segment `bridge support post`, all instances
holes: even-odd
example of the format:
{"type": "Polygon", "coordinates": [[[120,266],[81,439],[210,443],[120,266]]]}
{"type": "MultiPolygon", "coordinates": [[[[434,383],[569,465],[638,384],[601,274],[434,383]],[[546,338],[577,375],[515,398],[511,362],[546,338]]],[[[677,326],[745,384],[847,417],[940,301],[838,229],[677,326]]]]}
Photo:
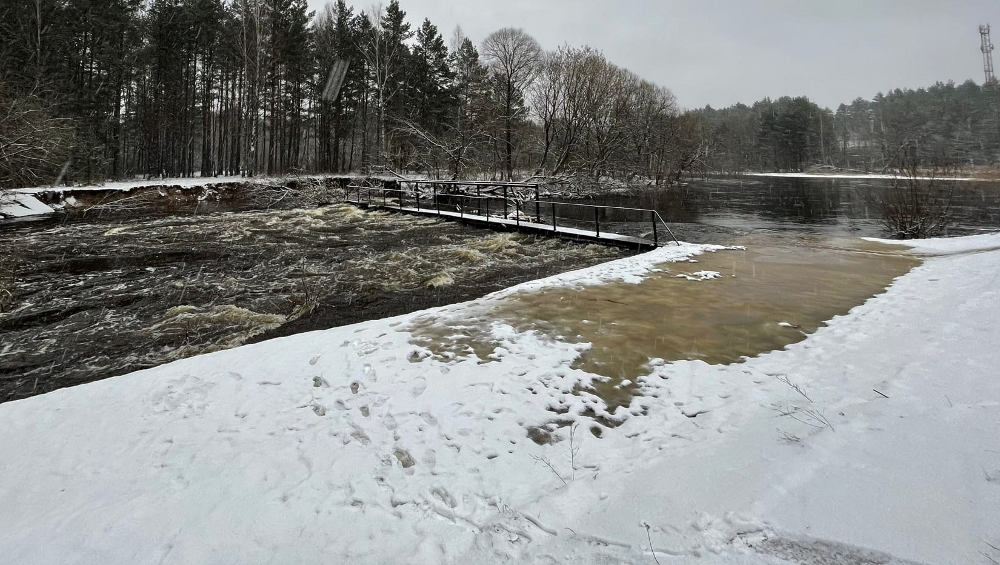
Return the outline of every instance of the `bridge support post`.
{"type": "Polygon", "coordinates": [[[539,201],[540,201],[539,189],[537,185],[535,187],[535,203],[536,219],[536,223],[541,223],[540,216],[540,205],[539,201]]]}
{"type": "Polygon", "coordinates": [[[599,210],[596,206],[594,209],[595,231],[595,236],[598,237],[600,236],[599,217],[599,210]]]}
{"type": "Polygon", "coordinates": [[[504,203],[503,214],[503,218],[507,218],[508,214],[508,201],[507,203],[508,191],[507,186],[503,186],[503,199],[504,203]]]}
{"type": "Polygon", "coordinates": [[[553,232],[557,232],[557,226],[556,207],[556,203],[552,201],[551,206],[552,218],[553,228],[553,232]]]}

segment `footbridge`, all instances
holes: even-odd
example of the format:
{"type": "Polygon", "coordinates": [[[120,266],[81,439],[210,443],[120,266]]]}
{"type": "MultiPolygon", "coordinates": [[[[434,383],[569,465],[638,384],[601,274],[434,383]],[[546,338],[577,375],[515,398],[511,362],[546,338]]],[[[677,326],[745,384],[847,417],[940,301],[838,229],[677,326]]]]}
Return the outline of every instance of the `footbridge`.
{"type": "Polygon", "coordinates": [[[373,186],[352,183],[347,186],[345,201],[360,207],[384,209],[407,214],[430,216],[496,229],[519,231],[643,250],[653,249],[664,243],[677,241],[671,229],[656,210],[560,201],[540,192],[540,184],[525,182],[415,180],[402,179],[373,186]]]}

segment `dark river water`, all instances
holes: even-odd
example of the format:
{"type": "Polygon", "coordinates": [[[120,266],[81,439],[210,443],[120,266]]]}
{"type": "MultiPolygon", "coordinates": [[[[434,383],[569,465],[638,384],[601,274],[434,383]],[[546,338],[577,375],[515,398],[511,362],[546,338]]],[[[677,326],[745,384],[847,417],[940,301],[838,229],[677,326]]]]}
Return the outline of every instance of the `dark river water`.
{"type": "MultiPolygon", "coordinates": [[[[468,299],[521,282],[625,256],[625,250],[532,236],[503,234],[431,218],[417,218],[338,205],[320,207],[299,202],[286,209],[226,211],[202,207],[144,210],[0,224],[0,267],[16,263],[13,290],[0,303],[0,402],[133,371],[184,357],[272,337],[378,318],[468,299]]],[[[605,205],[656,209],[673,227],[679,239],[695,242],[730,243],[755,234],[795,238],[805,235],[835,238],[884,235],[874,195],[889,189],[887,181],[768,178],[694,180],[683,186],[589,199],[605,205]]],[[[1000,228],[1000,183],[960,182],[938,200],[951,211],[950,236],[1000,228]]],[[[624,223],[610,211],[602,213],[603,230],[648,235],[648,222],[624,223]]],[[[576,218],[583,228],[593,217],[576,218]]]]}

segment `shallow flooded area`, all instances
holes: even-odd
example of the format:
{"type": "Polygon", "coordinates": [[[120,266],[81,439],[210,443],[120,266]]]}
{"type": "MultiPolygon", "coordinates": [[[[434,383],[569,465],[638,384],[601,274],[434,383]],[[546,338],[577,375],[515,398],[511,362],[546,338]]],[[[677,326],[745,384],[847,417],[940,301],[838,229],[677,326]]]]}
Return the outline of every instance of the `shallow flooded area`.
{"type": "Polygon", "coordinates": [[[31,223],[0,226],[5,256],[16,261],[12,298],[0,314],[0,401],[7,401],[137,370],[181,358],[278,336],[358,322],[469,299],[521,282],[625,256],[621,249],[490,231],[438,220],[336,205],[318,208],[246,211],[213,214],[93,218],[84,221],[31,223]]]}
{"type": "Polygon", "coordinates": [[[592,344],[572,365],[605,378],[592,392],[603,398],[610,412],[616,407],[629,404],[633,395],[641,393],[635,378],[649,373],[649,364],[695,358],[712,364],[729,364],[800,341],[834,316],[841,315],[877,294],[918,263],[903,247],[817,236],[771,235],[744,236],[730,243],[746,249],[730,249],[703,254],[688,262],[662,264],[639,284],[620,282],[574,288],[560,288],[518,293],[503,300],[480,319],[442,328],[429,321],[416,328],[418,342],[442,357],[474,353],[487,362],[493,346],[487,337],[490,322],[506,321],[520,331],[534,330],[553,339],[592,344]]]}

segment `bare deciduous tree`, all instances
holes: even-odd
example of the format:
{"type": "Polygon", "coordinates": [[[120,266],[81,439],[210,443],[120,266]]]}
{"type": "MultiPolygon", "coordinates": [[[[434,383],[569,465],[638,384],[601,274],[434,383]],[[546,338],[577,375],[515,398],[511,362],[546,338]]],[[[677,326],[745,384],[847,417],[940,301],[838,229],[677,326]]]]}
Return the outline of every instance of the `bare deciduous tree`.
{"type": "Polygon", "coordinates": [[[639,179],[647,179],[656,184],[673,181],[698,161],[701,147],[697,121],[679,116],[674,96],[669,90],[644,80],[633,73],[609,62],[601,53],[590,48],[563,47],[545,57],[530,91],[532,107],[540,126],[540,158],[537,173],[575,177],[578,183],[589,185],[600,184],[602,178],[609,177],[629,182],[639,179]]]}
{"type": "Polygon", "coordinates": [[[536,76],[543,53],[538,42],[521,29],[511,28],[502,28],[488,36],[484,41],[482,49],[485,59],[498,83],[504,127],[504,160],[507,178],[511,179],[513,175],[513,126],[520,101],[526,89],[536,76]]]}
{"type": "Polygon", "coordinates": [[[913,144],[905,143],[888,161],[897,171],[890,187],[883,192],[873,193],[875,202],[881,211],[883,227],[893,238],[904,239],[931,237],[940,234],[949,224],[950,201],[954,190],[954,182],[945,180],[950,174],[949,167],[937,164],[921,169],[913,144]]]}
{"type": "Polygon", "coordinates": [[[29,186],[54,182],[67,159],[72,145],[73,133],[71,120],[52,117],[52,113],[42,100],[34,95],[14,96],[0,84],[0,186],[6,187],[29,186]]]}

